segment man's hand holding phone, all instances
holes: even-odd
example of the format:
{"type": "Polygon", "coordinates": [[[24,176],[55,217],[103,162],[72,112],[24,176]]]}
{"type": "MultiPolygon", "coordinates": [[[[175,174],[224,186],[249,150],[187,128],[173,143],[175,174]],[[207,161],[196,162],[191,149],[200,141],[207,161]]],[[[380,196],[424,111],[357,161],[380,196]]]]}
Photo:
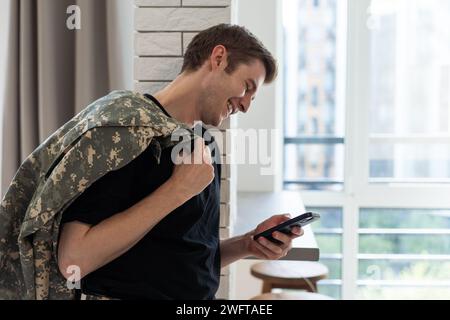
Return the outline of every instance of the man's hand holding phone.
{"type": "Polygon", "coordinates": [[[292,247],[292,240],[303,235],[303,229],[297,226],[293,227],[290,234],[286,234],[279,231],[273,232],[272,236],[278,243],[273,242],[263,237],[253,240],[254,236],[291,219],[290,214],[282,214],[273,216],[259,224],[256,228],[248,234],[252,239],[248,244],[248,250],[252,256],[257,258],[274,260],[279,259],[287,255],[287,254],[292,247]]]}

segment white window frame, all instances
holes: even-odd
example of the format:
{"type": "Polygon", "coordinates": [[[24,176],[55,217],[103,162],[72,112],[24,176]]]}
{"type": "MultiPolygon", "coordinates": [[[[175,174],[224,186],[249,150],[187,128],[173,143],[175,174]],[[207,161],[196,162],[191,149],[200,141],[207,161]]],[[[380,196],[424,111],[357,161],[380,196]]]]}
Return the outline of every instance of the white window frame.
{"type": "MultiPolygon", "coordinates": [[[[343,192],[315,191],[301,191],[301,196],[306,206],[316,207],[342,207],[343,211],[342,270],[342,299],[352,299],[356,298],[358,270],[358,252],[359,212],[361,208],[394,208],[417,209],[450,209],[450,184],[423,184],[419,183],[413,184],[399,183],[383,184],[369,183],[369,93],[369,68],[370,64],[369,49],[369,40],[370,32],[367,27],[368,11],[371,0],[348,0],[347,7],[347,55],[345,100],[346,111],[344,187],[343,192]]],[[[338,70],[337,74],[343,74],[338,70]]]]}

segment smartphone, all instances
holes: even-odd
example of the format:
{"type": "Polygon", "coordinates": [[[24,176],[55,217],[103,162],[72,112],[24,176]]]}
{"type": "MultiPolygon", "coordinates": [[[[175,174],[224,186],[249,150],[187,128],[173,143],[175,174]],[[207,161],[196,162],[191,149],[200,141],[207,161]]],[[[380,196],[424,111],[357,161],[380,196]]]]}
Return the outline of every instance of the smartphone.
{"type": "Polygon", "coordinates": [[[307,212],[284,222],[276,226],[262,232],[254,236],[254,240],[256,240],[260,237],[263,237],[277,244],[281,244],[281,242],[276,239],[272,237],[273,232],[278,231],[287,234],[291,234],[291,229],[297,226],[302,227],[311,223],[321,218],[320,217],[319,213],[307,212]]]}

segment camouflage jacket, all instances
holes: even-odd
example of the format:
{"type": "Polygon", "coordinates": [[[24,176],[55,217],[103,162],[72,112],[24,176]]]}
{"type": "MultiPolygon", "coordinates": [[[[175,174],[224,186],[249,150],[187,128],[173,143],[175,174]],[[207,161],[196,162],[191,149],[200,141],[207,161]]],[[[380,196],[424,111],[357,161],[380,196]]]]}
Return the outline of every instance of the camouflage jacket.
{"type": "Polygon", "coordinates": [[[74,299],[74,290],[66,286],[66,280],[59,271],[57,263],[57,248],[61,213],[87,188],[95,181],[110,171],[119,169],[134,159],[148,147],[153,147],[152,151],[158,161],[163,148],[174,145],[170,135],[177,129],[181,130],[189,140],[192,135],[192,129],[165,115],[156,104],[139,94],[128,91],[115,91],[94,102],[60,128],[45,141],[22,163],[4,196],[0,208],[0,299],[74,299]]]}

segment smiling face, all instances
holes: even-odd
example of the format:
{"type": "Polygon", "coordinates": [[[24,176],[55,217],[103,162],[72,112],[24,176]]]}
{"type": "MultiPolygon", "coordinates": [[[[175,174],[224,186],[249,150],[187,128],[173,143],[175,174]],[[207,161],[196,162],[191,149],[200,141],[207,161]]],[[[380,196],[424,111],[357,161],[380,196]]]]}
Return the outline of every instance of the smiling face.
{"type": "Polygon", "coordinates": [[[232,73],[228,73],[225,69],[227,68],[227,50],[222,46],[216,46],[210,58],[206,63],[209,69],[208,75],[205,77],[200,95],[199,104],[199,108],[202,122],[209,125],[218,126],[225,119],[238,112],[247,112],[259,88],[263,83],[266,75],[265,68],[262,62],[258,59],[253,59],[248,64],[240,63],[232,73]]]}

